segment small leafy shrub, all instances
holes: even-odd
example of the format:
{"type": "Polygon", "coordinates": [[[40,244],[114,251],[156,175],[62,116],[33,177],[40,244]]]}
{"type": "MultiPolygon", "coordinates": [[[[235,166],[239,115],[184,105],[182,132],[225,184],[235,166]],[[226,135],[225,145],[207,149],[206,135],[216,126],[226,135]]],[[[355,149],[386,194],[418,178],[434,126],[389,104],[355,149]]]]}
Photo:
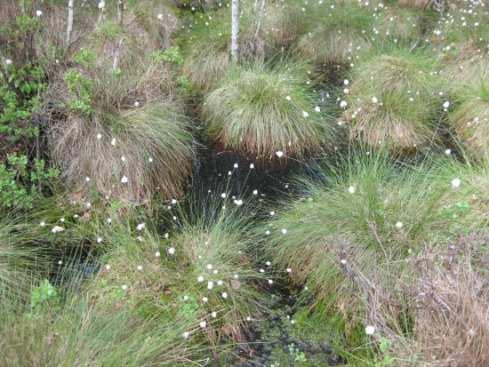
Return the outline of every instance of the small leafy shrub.
{"type": "MultiPolygon", "coordinates": [[[[32,125],[31,120],[32,115],[40,106],[40,97],[46,86],[44,79],[44,74],[41,68],[27,63],[26,65],[19,67],[11,65],[6,67],[4,73],[0,73],[0,136],[2,140],[6,140],[9,144],[7,147],[18,143],[23,140],[35,137],[38,133],[38,127],[32,125]]],[[[0,152],[5,153],[5,147],[3,147],[0,152]]]]}
{"type": "Polygon", "coordinates": [[[175,46],[176,47],[171,47],[165,50],[160,50],[153,52],[151,56],[155,62],[167,62],[172,64],[179,65],[183,64],[184,60],[179,47],[175,46]]]}
{"type": "MultiPolygon", "coordinates": [[[[70,69],[65,73],[64,78],[68,89],[72,96],[69,102],[69,106],[72,111],[80,113],[80,114],[89,115],[93,110],[91,105],[93,96],[92,97],[93,82],[89,79],[85,77],[82,73],[75,69],[70,69]]],[[[83,60],[79,60],[83,63],[86,62],[83,60]]]]}
{"type": "Polygon", "coordinates": [[[5,163],[0,164],[0,195],[1,201],[0,208],[4,210],[9,209],[31,209],[36,201],[43,197],[43,195],[48,193],[52,187],[55,179],[59,176],[59,171],[54,168],[46,168],[44,160],[35,160],[31,168],[26,156],[13,154],[8,156],[5,163]]]}

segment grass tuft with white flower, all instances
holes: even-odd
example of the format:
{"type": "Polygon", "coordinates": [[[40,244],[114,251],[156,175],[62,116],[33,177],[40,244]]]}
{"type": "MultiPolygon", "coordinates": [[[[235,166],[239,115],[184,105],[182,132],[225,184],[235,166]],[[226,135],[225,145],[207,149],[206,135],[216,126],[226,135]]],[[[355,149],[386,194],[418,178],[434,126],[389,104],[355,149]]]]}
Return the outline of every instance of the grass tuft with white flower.
{"type": "Polygon", "coordinates": [[[216,202],[205,208],[193,202],[189,213],[177,207],[173,209],[175,216],[170,215],[169,222],[176,224],[175,228],[165,235],[158,235],[153,226],[148,223],[140,224],[133,229],[126,225],[112,226],[114,232],[105,235],[104,247],[111,248],[101,259],[101,271],[86,285],[92,298],[112,312],[129,308],[131,312],[142,317],[167,322],[181,319],[194,327],[184,330],[185,338],[191,337],[198,340],[223,358],[233,358],[227,353],[239,343],[245,346],[248,341],[247,333],[252,324],[247,319],[259,319],[265,308],[265,294],[259,291],[264,284],[264,276],[254,269],[247,254],[249,225],[244,220],[241,206],[230,206],[222,210],[216,202]]]}
{"type": "Polygon", "coordinates": [[[351,77],[352,81],[343,106],[346,110],[339,120],[347,123],[350,129],[350,138],[362,142],[375,149],[386,148],[397,153],[415,151],[437,141],[436,129],[440,122],[439,116],[444,100],[442,96],[447,93],[447,88],[444,82],[440,77],[437,62],[427,51],[411,51],[403,49],[396,49],[386,54],[376,54],[368,58],[354,69],[351,77]]]}
{"type": "Polygon", "coordinates": [[[207,123],[207,130],[211,139],[220,143],[227,149],[233,150],[259,160],[270,160],[276,157],[276,152],[283,152],[286,156],[300,159],[306,157],[308,153],[315,153],[332,142],[334,130],[331,120],[324,112],[317,111],[315,101],[310,88],[302,82],[303,75],[302,70],[291,65],[269,69],[261,64],[231,69],[218,88],[206,95],[204,100],[203,113],[207,123]]]}
{"type": "Polygon", "coordinates": [[[257,236],[264,238],[262,244],[268,248],[266,258],[273,258],[278,269],[287,269],[287,277],[303,291],[304,299],[314,298],[313,309],[329,320],[325,327],[342,342],[336,345],[339,353],[353,363],[358,356],[351,356],[351,350],[369,355],[369,347],[359,335],[368,321],[380,322],[384,332],[402,336],[403,321],[388,318],[404,317],[401,310],[393,315],[395,307],[403,307],[403,298],[382,300],[382,289],[397,289],[393,282],[407,283],[406,287],[414,287],[416,281],[411,280],[416,273],[407,259],[418,254],[426,248],[442,247],[460,234],[486,229],[489,222],[480,203],[488,195],[482,188],[487,176],[484,169],[466,167],[456,162],[435,160],[414,166],[401,162],[393,163],[385,155],[357,155],[321,171],[321,180],[300,181],[300,198],[284,204],[271,221],[257,232],[257,236]],[[377,316],[387,317],[380,321],[377,316]],[[381,299],[369,297],[373,294],[381,299]]]}
{"type": "Polygon", "coordinates": [[[80,201],[90,199],[90,195],[94,190],[101,195],[133,203],[148,203],[152,197],[158,194],[167,199],[182,195],[186,178],[190,175],[193,156],[192,137],[188,120],[183,114],[180,107],[175,102],[159,102],[128,110],[117,116],[93,116],[89,121],[78,116],[74,116],[65,123],[58,123],[52,131],[52,148],[54,157],[61,168],[65,181],[73,190],[80,201]]]}
{"type": "Polygon", "coordinates": [[[478,82],[467,84],[463,84],[459,86],[458,103],[448,115],[450,126],[453,130],[455,137],[459,139],[463,147],[468,155],[476,160],[486,160],[489,156],[489,87],[486,81],[486,75],[481,74],[478,82]]]}

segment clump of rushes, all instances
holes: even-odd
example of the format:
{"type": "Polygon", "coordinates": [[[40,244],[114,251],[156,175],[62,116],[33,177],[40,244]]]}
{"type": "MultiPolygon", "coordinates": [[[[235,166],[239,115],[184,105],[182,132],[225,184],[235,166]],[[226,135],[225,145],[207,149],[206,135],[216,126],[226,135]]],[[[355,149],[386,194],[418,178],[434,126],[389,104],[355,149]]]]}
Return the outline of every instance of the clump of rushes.
{"type": "Polygon", "coordinates": [[[444,60],[444,69],[446,76],[449,80],[455,80],[467,83],[473,82],[478,83],[481,70],[486,72],[488,68],[487,59],[487,54],[489,50],[489,43],[486,36],[489,31],[489,14],[483,3],[477,2],[468,2],[464,4],[461,3],[456,6],[451,6],[443,13],[430,36],[430,40],[433,46],[439,49],[440,53],[444,60]]]}
{"type": "Polygon", "coordinates": [[[219,351],[219,345],[228,347],[232,344],[245,342],[249,325],[260,316],[264,306],[263,295],[257,290],[263,275],[253,269],[245,251],[249,244],[246,239],[248,227],[233,209],[220,210],[217,205],[198,214],[195,207],[188,216],[182,213],[175,217],[178,224],[175,232],[160,238],[148,225],[138,224],[135,229],[117,228],[108,240],[117,245],[104,258],[105,263],[97,277],[89,285],[90,292],[100,305],[110,303],[111,312],[120,308],[130,307],[136,314],[153,319],[170,321],[176,318],[198,326],[184,331],[186,337],[194,337],[219,351]]]}
{"type": "Polygon", "coordinates": [[[313,16],[317,17],[317,27],[300,38],[298,45],[299,52],[304,56],[312,60],[315,65],[319,69],[333,65],[348,67],[353,63],[359,54],[370,48],[370,41],[372,24],[374,19],[373,12],[370,8],[354,3],[347,2],[335,3],[332,2],[322,5],[313,16]]]}
{"type": "Polygon", "coordinates": [[[90,190],[94,189],[102,195],[136,203],[144,203],[157,193],[168,199],[181,196],[185,180],[191,172],[192,146],[192,138],[187,120],[174,103],[168,102],[159,102],[128,110],[108,121],[109,116],[98,116],[94,114],[90,120],[75,116],[69,119],[66,124],[60,123],[52,131],[53,156],[61,167],[65,179],[83,199],[89,197],[90,190]]]}
{"type": "Polygon", "coordinates": [[[450,6],[439,19],[435,29],[431,35],[431,39],[434,45],[441,45],[445,51],[449,51],[454,45],[458,45],[466,43],[472,43],[476,48],[480,48],[483,53],[487,53],[489,44],[486,36],[489,31],[489,26],[487,21],[489,17],[488,11],[482,2],[474,2],[461,3],[454,6],[450,6]]]}
{"type": "Polygon", "coordinates": [[[460,103],[450,112],[449,117],[450,124],[456,136],[461,142],[467,153],[476,160],[484,160],[489,158],[489,86],[485,81],[484,75],[482,76],[478,85],[466,85],[460,89],[460,103]]]}
{"type": "MultiPolygon", "coordinates": [[[[183,73],[196,87],[205,92],[213,88],[220,79],[228,70],[230,63],[230,48],[231,27],[228,9],[220,9],[211,15],[203,14],[189,18],[186,30],[181,37],[181,43],[186,51],[186,57],[183,66],[183,73]]],[[[239,51],[241,60],[247,60],[253,57],[254,37],[250,15],[250,7],[243,4],[244,6],[240,20],[239,51]]]]}
{"type": "Polygon", "coordinates": [[[432,11],[421,11],[414,9],[398,7],[392,4],[379,9],[375,16],[373,27],[380,40],[387,40],[397,44],[406,44],[410,46],[415,45],[415,42],[422,42],[425,32],[429,31],[434,26],[437,12],[432,11]]]}
{"type": "Polygon", "coordinates": [[[289,51],[297,42],[300,36],[304,34],[308,28],[308,21],[313,12],[313,6],[305,4],[300,4],[293,1],[286,2],[278,2],[267,4],[263,15],[261,32],[265,45],[264,45],[266,53],[271,56],[289,51]]]}
{"type": "Polygon", "coordinates": [[[204,361],[194,356],[201,352],[199,342],[194,336],[182,337],[186,330],[198,330],[199,326],[181,318],[177,318],[165,321],[152,319],[146,319],[134,314],[129,308],[116,310],[94,303],[89,294],[81,290],[71,291],[61,297],[61,290],[50,287],[52,296],[47,296],[43,302],[34,309],[13,302],[9,303],[2,299],[2,314],[0,318],[0,346],[1,350],[0,363],[6,366],[54,365],[63,366],[94,366],[125,365],[134,367],[143,365],[164,366],[186,366],[193,363],[197,365],[204,361]]]}
{"type": "Polygon", "coordinates": [[[341,260],[346,258],[352,249],[361,254],[358,261],[366,261],[370,257],[380,255],[388,259],[403,257],[412,249],[435,240],[445,239],[464,224],[469,228],[473,218],[468,218],[462,211],[452,218],[449,210],[457,210],[453,197],[455,191],[451,186],[451,176],[456,177],[455,171],[448,171],[446,167],[430,169],[426,166],[402,168],[382,157],[354,158],[342,166],[341,170],[334,169],[325,175],[323,183],[305,183],[304,197],[283,208],[283,213],[270,223],[272,245],[270,249],[280,266],[292,268],[291,278],[298,283],[309,281],[321,299],[325,299],[345,283],[337,278],[342,266],[341,260]]]}
{"type": "Polygon", "coordinates": [[[329,121],[315,104],[309,90],[302,82],[302,74],[293,67],[285,67],[269,69],[261,65],[255,65],[248,67],[233,68],[228,74],[218,88],[205,96],[203,113],[208,123],[208,132],[211,139],[220,142],[225,148],[234,150],[258,160],[267,160],[276,158],[277,151],[288,157],[303,158],[307,153],[319,151],[323,145],[331,141],[333,132],[329,121]]]}
{"type": "MultiPolygon", "coordinates": [[[[443,246],[461,234],[487,228],[488,221],[481,203],[487,195],[481,188],[487,180],[485,171],[467,168],[455,162],[445,161],[413,167],[391,163],[385,157],[370,156],[353,158],[340,168],[324,171],[324,181],[303,183],[303,197],[295,202],[286,204],[266,227],[260,229],[259,235],[269,240],[268,256],[273,257],[280,268],[285,269],[292,282],[300,286],[306,285],[305,295],[315,294],[315,305],[321,305],[321,311],[338,321],[330,325],[335,333],[343,335],[349,347],[358,351],[364,347],[364,327],[374,325],[377,330],[374,340],[378,343],[382,337],[397,343],[413,328],[410,321],[418,311],[413,295],[423,283],[418,277],[417,266],[428,258],[421,254],[423,250],[443,246]]],[[[345,357],[354,359],[349,350],[345,357]]]]}
{"type": "Polygon", "coordinates": [[[443,85],[438,74],[437,63],[430,55],[419,52],[409,52],[398,50],[389,54],[375,55],[356,67],[353,71],[351,88],[347,87],[348,91],[347,98],[341,103],[346,110],[339,123],[348,122],[350,129],[350,139],[358,140],[374,148],[387,148],[396,153],[414,151],[435,140],[436,118],[436,113],[441,111],[443,102],[439,94],[442,90],[443,85]]]}

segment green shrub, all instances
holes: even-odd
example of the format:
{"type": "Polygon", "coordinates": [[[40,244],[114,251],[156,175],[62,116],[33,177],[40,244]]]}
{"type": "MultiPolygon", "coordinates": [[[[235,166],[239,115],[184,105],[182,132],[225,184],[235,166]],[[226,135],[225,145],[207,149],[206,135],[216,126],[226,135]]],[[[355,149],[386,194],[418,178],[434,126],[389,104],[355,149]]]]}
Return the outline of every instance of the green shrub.
{"type": "MultiPolygon", "coordinates": [[[[32,114],[40,108],[40,97],[46,86],[44,78],[44,74],[40,67],[29,64],[25,64],[24,66],[18,67],[11,65],[6,67],[5,73],[0,73],[0,134],[6,138],[10,145],[13,145],[24,139],[32,138],[38,135],[38,127],[31,123],[32,114]]],[[[2,148],[2,152],[8,151],[8,146],[2,148]]]]}
{"type": "Polygon", "coordinates": [[[0,207],[2,210],[15,209],[32,209],[35,202],[42,198],[44,194],[49,194],[50,190],[59,174],[58,170],[54,168],[46,168],[44,160],[34,160],[32,168],[29,164],[27,157],[23,155],[12,154],[7,157],[7,161],[0,165],[0,194],[1,202],[0,207]]]}
{"type": "Polygon", "coordinates": [[[59,297],[58,292],[54,286],[45,278],[38,286],[32,289],[31,294],[31,304],[32,312],[39,313],[42,308],[47,307],[49,303],[49,305],[53,305],[57,302],[59,297]]]}
{"type": "Polygon", "coordinates": [[[302,158],[308,153],[318,151],[325,145],[332,141],[333,130],[326,115],[318,111],[310,91],[302,82],[304,76],[293,67],[286,67],[271,69],[258,65],[232,69],[218,88],[205,96],[203,112],[208,124],[208,132],[210,137],[228,148],[247,155],[252,159],[269,160],[273,159],[279,150],[287,156],[302,158]]]}

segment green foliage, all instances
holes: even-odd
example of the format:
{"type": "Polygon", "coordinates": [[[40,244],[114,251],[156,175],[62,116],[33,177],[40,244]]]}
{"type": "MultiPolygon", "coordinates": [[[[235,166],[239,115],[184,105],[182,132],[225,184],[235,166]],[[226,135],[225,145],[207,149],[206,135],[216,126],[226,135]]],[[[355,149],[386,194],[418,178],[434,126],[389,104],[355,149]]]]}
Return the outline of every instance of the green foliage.
{"type": "Polygon", "coordinates": [[[44,74],[41,68],[30,64],[27,64],[21,67],[7,66],[5,74],[0,74],[0,134],[6,137],[11,143],[15,143],[24,138],[32,138],[38,134],[38,128],[31,125],[29,121],[33,113],[40,107],[40,95],[45,90],[46,86],[44,79],[44,74]]]}
{"type": "Polygon", "coordinates": [[[152,58],[154,62],[167,62],[172,64],[179,65],[183,64],[184,60],[179,47],[178,46],[174,46],[164,50],[160,50],[154,51],[151,55],[152,58]]]}
{"type": "Polygon", "coordinates": [[[316,152],[332,141],[334,130],[326,114],[317,110],[310,90],[303,84],[304,76],[299,68],[286,66],[269,69],[261,65],[231,69],[219,88],[206,95],[204,103],[204,114],[208,124],[208,132],[211,138],[219,141],[226,147],[259,159],[269,160],[274,158],[277,151],[281,151],[290,156],[302,158],[309,152],[316,152]]]}
{"type": "Polygon", "coordinates": [[[289,353],[293,358],[294,360],[294,362],[306,362],[307,360],[305,353],[298,349],[293,343],[288,345],[289,353]]]}
{"type": "Polygon", "coordinates": [[[92,100],[92,94],[93,82],[76,69],[70,69],[64,74],[64,79],[71,94],[72,94],[72,98],[69,102],[69,107],[74,111],[80,113],[84,115],[90,115],[93,111],[91,106],[92,100]]]}
{"type": "Polygon", "coordinates": [[[58,170],[54,168],[46,168],[44,160],[34,160],[32,166],[29,166],[28,158],[24,155],[13,154],[8,156],[5,163],[0,164],[0,193],[1,203],[0,207],[3,209],[31,209],[36,201],[41,198],[46,191],[52,186],[52,181],[59,176],[58,170]]]}
{"type": "Polygon", "coordinates": [[[95,52],[89,49],[85,48],[81,48],[75,55],[73,59],[73,61],[87,68],[88,68],[94,65],[96,60],[96,56],[95,52]]]}
{"type": "Polygon", "coordinates": [[[98,33],[102,36],[107,40],[112,41],[116,41],[121,35],[123,31],[120,25],[115,21],[106,21],[100,25],[99,30],[98,28],[98,33]]]}
{"type": "Polygon", "coordinates": [[[395,361],[394,357],[390,354],[391,344],[392,344],[389,339],[382,337],[384,338],[381,338],[378,346],[380,354],[375,363],[375,367],[386,367],[393,366],[395,361]]]}
{"type": "Polygon", "coordinates": [[[38,313],[42,308],[48,305],[55,305],[56,302],[59,301],[59,295],[57,289],[45,278],[38,286],[32,289],[31,294],[31,307],[34,313],[38,313]]]}

